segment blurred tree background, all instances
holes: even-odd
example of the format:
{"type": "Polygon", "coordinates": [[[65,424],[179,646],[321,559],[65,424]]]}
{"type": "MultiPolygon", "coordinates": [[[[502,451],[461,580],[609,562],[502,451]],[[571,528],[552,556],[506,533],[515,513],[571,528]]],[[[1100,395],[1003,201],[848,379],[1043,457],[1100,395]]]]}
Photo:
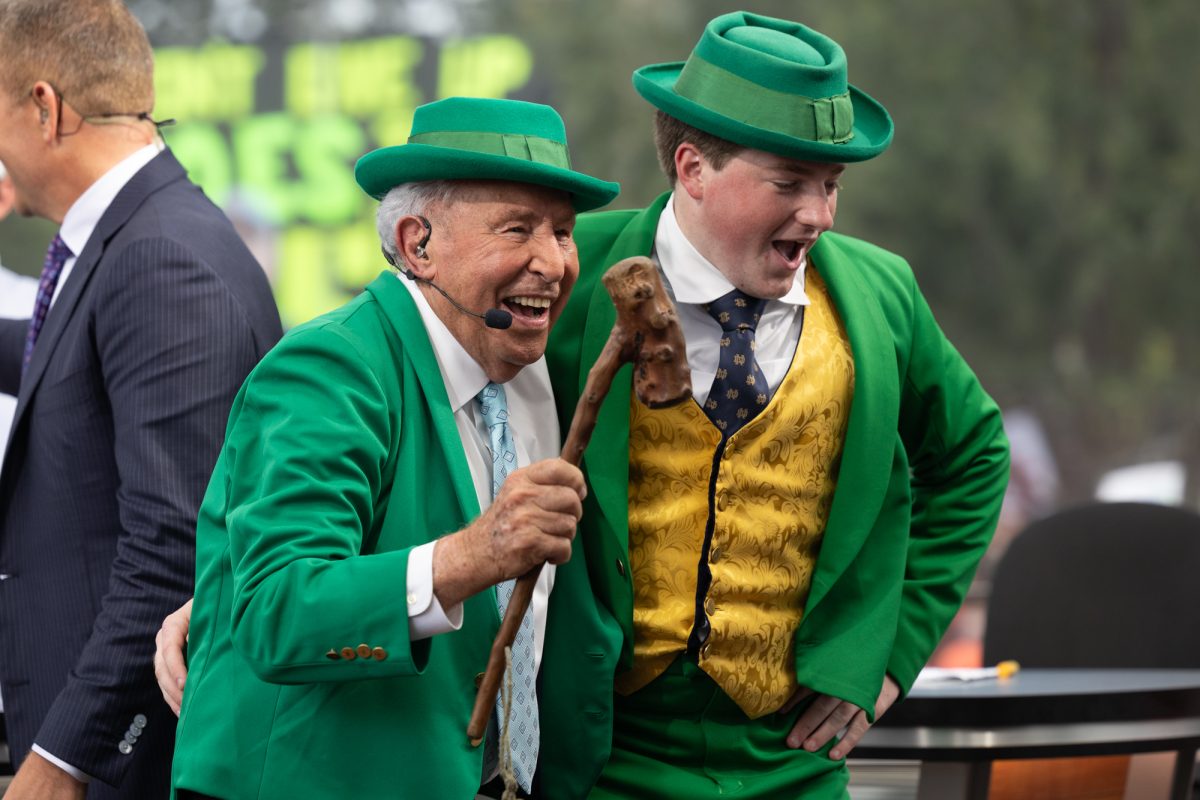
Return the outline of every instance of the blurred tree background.
{"type": "MultiPolygon", "coordinates": [[[[1200,498],[1200,327],[1194,316],[1200,289],[1200,105],[1192,99],[1200,84],[1200,19],[1195,0],[1009,0],[1003,3],[953,0],[848,0],[806,3],[745,1],[744,10],[800,20],[834,37],[848,52],[851,81],[882,102],[896,120],[896,140],[886,155],[848,170],[839,209],[838,230],[873,241],[908,258],[943,326],[1005,410],[1024,409],[1041,421],[1061,474],[1060,505],[1086,500],[1104,471],[1126,464],[1170,459],[1187,465],[1189,505],[1200,498]]],[[[189,3],[129,0],[157,47],[196,46],[215,39],[236,43],[339,42],[402,33],[434,42],[491,33],[516,36],[533,54],[529,78],[512,96],[554,104],[566,118],[576,166],[624,184],[617,207],[640,207],[666,188],[654,157],[651,136],[652,108],[631,89],[630,73],[643,64],[684,59],[709,18],[740,7],[711,0],[305,0],[206,0],[189,3]]],[[[11,220],[0,224],[0,245],[6,266],[33,274],[53,230],[46,224],[11,220]]],[[[436,99],[437,87],[426,63],[416,69],[425,95],[416,101],[436,99]]]]}

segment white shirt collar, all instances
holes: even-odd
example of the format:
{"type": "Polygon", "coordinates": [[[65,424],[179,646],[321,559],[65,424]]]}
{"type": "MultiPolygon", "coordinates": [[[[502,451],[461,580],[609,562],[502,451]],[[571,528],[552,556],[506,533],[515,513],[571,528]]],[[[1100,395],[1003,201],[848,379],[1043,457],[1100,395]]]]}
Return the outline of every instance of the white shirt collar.
{"type": "Polygon", "coordinates": [[[409,292],[417,306],[442,373],[452,412],[456,413],[473,400],[489,381],[483,369],[463,347],[434,311],[415,283],[397,274],[396,277],[409,292]]]}
{"type": "MultiPolygon", "coordinates": [[[[734,286],[714,265],[698,252],[681,229],[675,215],[672,195],[661,213],[655,236],[655,249],[657,257],[677,302],[692,304],[701,304],[711,302],[733,290],[734,286]]],[[[797,275],[791,289],[777,301],[791,305],[809,305],[809,300],[804,290],[806,266],[797,275]]]]}
{"type": "Polygon", "coordinates": [[[162,145],[157,142],[137,150],[111,168],[85,191],[70,207],[63,219],[59,234],[74,256],[79,256],[106,210],[131,178],[160,152],[162,145]]]}

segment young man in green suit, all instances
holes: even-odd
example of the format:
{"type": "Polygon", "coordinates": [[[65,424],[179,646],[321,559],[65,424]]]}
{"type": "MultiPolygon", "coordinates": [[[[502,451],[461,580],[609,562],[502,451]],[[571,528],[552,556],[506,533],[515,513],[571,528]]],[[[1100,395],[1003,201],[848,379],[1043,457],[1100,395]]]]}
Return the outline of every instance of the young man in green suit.
{"type": "Polygon", "coordinates": [[[535,676],[553,572],[540,585],[514,652],[512,722],[502,741],[493,729],[484,747],[472,748],[465,733],[480,669],[484,668],[512,579],[537,564],[566,562],[585,491],[581,472],[557,458],[560,440],[543,354],[550,327],[559,315],[580,269],[571,236],[576,212],[601,206],[617,195],[618,186],[570,170],[563,123],[550,107],[515,101],[453,98],[417,108],[409,143],[372,152],[359,160],[355,178],[380,203],[378,225],[384,255],[400,274],[384,273],[347,305],[290,332],[256,367],[237,396],[198,525],[195,609],[190,639],[191,673],[179,723],[173,782],[180,798],[474,797],[508,756],[519,785],[528,792],[537,757],[535,676]]]}
{"type": "Polygon", "coordinates": [[[845,796],[845,756],[875,719],[908,690],[960,604],[993,530],[1006,484],[1008,457],[999,411],[938,327],[905,261],[865,242],[831,233],[844,165],[875,157],[891,143],[893,125],[884,107],[847,82],[846,56],[834,41],[797,23],[737,12],[712,20],[687,62],[652,65],[635,72],[633,85],[658,109],[656,141],[672,190],[646,209],[586,215],[575,229],[584,270],[547,350],[559,412],[567,420],[615,317],[597,277],[604,266],[634,254],[654,257],[677,303],[693,374],[694,404],[651,412],[630,396],[630,370],[621,373],[604,403],[584,465],[589,491],[574,557],[564,569],[588,574],[567,583],[550,610],[541,698],[546,705],[578,708],[585,723],[551,717],[544,719],[541,783],[547,797],[761,798],[845,796]],[[614,671],[608,682],[583,680],[599,663],[614,671]]]}

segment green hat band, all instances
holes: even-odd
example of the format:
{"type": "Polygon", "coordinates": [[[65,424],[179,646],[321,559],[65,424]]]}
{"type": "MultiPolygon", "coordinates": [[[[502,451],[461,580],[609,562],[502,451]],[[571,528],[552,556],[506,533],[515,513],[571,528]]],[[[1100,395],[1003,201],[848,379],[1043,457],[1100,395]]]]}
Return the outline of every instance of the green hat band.
{"type": "Polygon", "coordinates": [[[745,79],[707,61],[693,53],[684,66],[674,87],[678,94],[704,107],[721,109],[723,114],[755,127],[778,132],[801,139],[830,144],[849,142],[853,135],[853,107],[849,91],[827,98],[813,98],[777,91],[745,79]]]}
{"type": "Polygon", "coordinates": [[[483,154],[508,157],[547,165],[566,170],[570,169],[568,149],[564,143],[541,137],[483,131],[431,131],[409,136],[408,143],[451,148],[483,154]]]}

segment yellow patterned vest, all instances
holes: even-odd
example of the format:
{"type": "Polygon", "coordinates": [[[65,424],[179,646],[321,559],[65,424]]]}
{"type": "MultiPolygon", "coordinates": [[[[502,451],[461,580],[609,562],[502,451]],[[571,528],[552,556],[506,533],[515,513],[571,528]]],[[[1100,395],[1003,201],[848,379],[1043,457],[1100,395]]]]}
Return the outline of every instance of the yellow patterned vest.
{"type": "Polygon", "coordinates": [[[627,694],[646,686],[685,650],[695,621],[698,566],[711,510],[715,515],[709,556],[712,584],[704,602],[711,629],[697,663],[753,719],[776,710],[796,689],[793,655],[794,633],[800,624],[834,492],[854,385],[854,366],[848,340],[821,278],[810,268],[805,288],[811,302],[805,314],[801,345],[779,389],[761,414],[731,437],[718,463],[713,462],[722,436],[694,400],[668,409],[650,410],[632,396],[630,426],[629,536],[634,595],[634,667],[617,678],[617,691],[627,694]]]}

